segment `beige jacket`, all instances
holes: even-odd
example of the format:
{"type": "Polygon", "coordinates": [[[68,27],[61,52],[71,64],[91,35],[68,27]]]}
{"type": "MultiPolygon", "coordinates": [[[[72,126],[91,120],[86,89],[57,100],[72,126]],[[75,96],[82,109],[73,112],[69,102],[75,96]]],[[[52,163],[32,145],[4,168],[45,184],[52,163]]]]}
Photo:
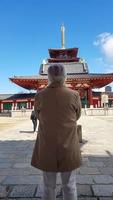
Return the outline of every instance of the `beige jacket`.
{"type": "Polygon", "coordinates": [[[81,157],[80,150],[77,133],[77,127],[76,122],[79,118],[81,114],[81,104],[79,96],[77,92],[67,88],[65,85],[51,84],[47,88],[36,94],[35,101],[35,110],[37,117],[39,120],[39,124],[38,133],[31,161],[31,165],[44,171],[61,172],[70,171],[75,169],[79,167],[81,163],[81,157]]]}

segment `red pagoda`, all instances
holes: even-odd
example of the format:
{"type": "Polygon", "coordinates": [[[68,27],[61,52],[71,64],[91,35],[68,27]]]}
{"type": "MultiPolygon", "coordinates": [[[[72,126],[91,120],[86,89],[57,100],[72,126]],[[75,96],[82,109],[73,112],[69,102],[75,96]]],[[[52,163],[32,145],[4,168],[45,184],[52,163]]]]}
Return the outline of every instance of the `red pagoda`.
{"type": "Polygon", "coordinates": [[[99,74],[89,73],[88,66],[84,59],[80,58],[77,57],[78,49],[79,48],[65,48],[65,29],[63,25],[61,27],[62,44],[62,48],[60,49],[49,49],[49,55],[50,57],[46,60],[44,60],[40,67],[39,74],[40,75],[34,76],[15,76],[9,79],[12,81],[12,82],[26,89],[31,90],[40,90],[44,88],[48,85],[47,72],[49,66],[54,63],[59,63],[63,64],[67,73],[67,77],[66,81],[67,87],[71,88],[74,90],[78,90],[80,94],[83,107],[85,106],[85,105],[89,107],[96,104],[99,108],[101,104],[101,98],[95,98],[92,92],[92,89],[99,88],[103,87],[113,82],[113,73],[105,74],[99,74]]]}

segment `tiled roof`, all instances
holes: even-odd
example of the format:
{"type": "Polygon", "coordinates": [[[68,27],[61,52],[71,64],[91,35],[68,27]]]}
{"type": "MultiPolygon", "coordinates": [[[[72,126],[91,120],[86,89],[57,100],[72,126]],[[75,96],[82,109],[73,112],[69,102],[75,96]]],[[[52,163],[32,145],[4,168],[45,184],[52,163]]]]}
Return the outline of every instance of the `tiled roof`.
{"type": "Polygon", "coordinates": [[[72,73],[74,74],[67,74],[67,78],[75,78],[73,79],[80,78],[89,78],[87,79],[95,78],[108,77],[109,77],[113,76],[113,73],[106,74],[100,73],[102,74],[96,74],[92,73],[86,74],[82,74],[78,73],[80,74],[76,74],[72,73]]]}
{"type": "MultiPolygon", "coordinates": [[[[66,81],[68,84],[73,83],[78,84],[77,87],[82,87],[83,83],[88,84],[87,86],[88,88],[90,84],[92,88],[100,88],[105,86],[106,85],[111,84],[109,83],[113,82],[113,73],[105,74],[95,74],[91,73],[85,74],[81,73],[77,74],[73,73],[74,74],[67,74],[67,79],[66,81]]],[[[39,75],[35,76],[15,76],[14,78],[10,78],[11,81],[19,86],[29,90],[33,89],[34,90],[41,89],[46,86],[48,82],[48,78],[47,75],[39,75]]],[[[84,86],[86,87],[85,84],[84,86]]]]}
{"type": "Polygon", "coordinates": [[[6,99],[13,95],[14,94],[0,94],[0,100],[6,99]]]}
{"type": "Polygon", "coordinates": [[[21,99],[34,98],[34,97],[36,93],[19,93],[15,94],[0,94],[0,100],[14,100],[21,99]]]}
{"type": "MultiPolygon", "coordinates": [[[[103,74],[105,73],[96,73],[98,74],[91,73],[85,74],[79,73],[77,74],[73,73],[69,74],[68,72],[67,77],[68,78],[75,78],[73,79],[80,78],[90,78],[88,79],[93,78],[98,78],[105,77],[109,77],[113,76],[113,73],[103,74]]],[[[14,76],[13,79],[35,79],[33,80],[42,79],[47,79],[47,75],[39,75],[35,76],[14,76]]]]}

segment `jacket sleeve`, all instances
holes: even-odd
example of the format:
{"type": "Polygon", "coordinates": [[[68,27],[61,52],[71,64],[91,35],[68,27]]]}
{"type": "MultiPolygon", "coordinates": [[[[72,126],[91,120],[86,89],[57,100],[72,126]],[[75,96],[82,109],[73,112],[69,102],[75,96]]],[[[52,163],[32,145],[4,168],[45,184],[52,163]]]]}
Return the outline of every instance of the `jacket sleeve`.
{"type": "Polygon", "coordinates": [[[36,116],[37,119],[39,119],[40,107],[40,101],[39,94],[38,92],[35,96],[34,109],[36,116]]]}
{"type": "Polygon", "coordinates": [[[81,102],[80,97],[77,91],[74,96],[75,96],[75,110],[77,118],[77,120],[80,118],[81,114],[81,102]]]}

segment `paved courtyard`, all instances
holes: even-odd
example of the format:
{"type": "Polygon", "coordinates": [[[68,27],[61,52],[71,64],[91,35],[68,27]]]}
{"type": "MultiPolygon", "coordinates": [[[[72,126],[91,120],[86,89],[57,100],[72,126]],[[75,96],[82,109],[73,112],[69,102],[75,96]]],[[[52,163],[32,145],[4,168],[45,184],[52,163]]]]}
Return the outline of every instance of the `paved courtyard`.
{"type": "MultiPolygon", "coordinates": [[[[37,134],[32,132],[32,124],[30,119],[24,119],[0,118],[0,199],[7,199],[14,200],[18,199],[23,200],[32,200],[41,199],[43,179],[42,178],[42,172],[30,166],[31,157],[35,140],[37,134]]],[[[82,116],[78,123],[82,124],[83,134],[83,143],[81,146],[82,155],[83,159],[83,165],[77,171],[77,188],[79,200],[113,200],[113,116],[111,117],[106,116],[102,117],[82,116]]],[[[58,200],[62,200],[62,196],[61,183],[60,177],[58,174],[56,195],[58,200]]]]}

